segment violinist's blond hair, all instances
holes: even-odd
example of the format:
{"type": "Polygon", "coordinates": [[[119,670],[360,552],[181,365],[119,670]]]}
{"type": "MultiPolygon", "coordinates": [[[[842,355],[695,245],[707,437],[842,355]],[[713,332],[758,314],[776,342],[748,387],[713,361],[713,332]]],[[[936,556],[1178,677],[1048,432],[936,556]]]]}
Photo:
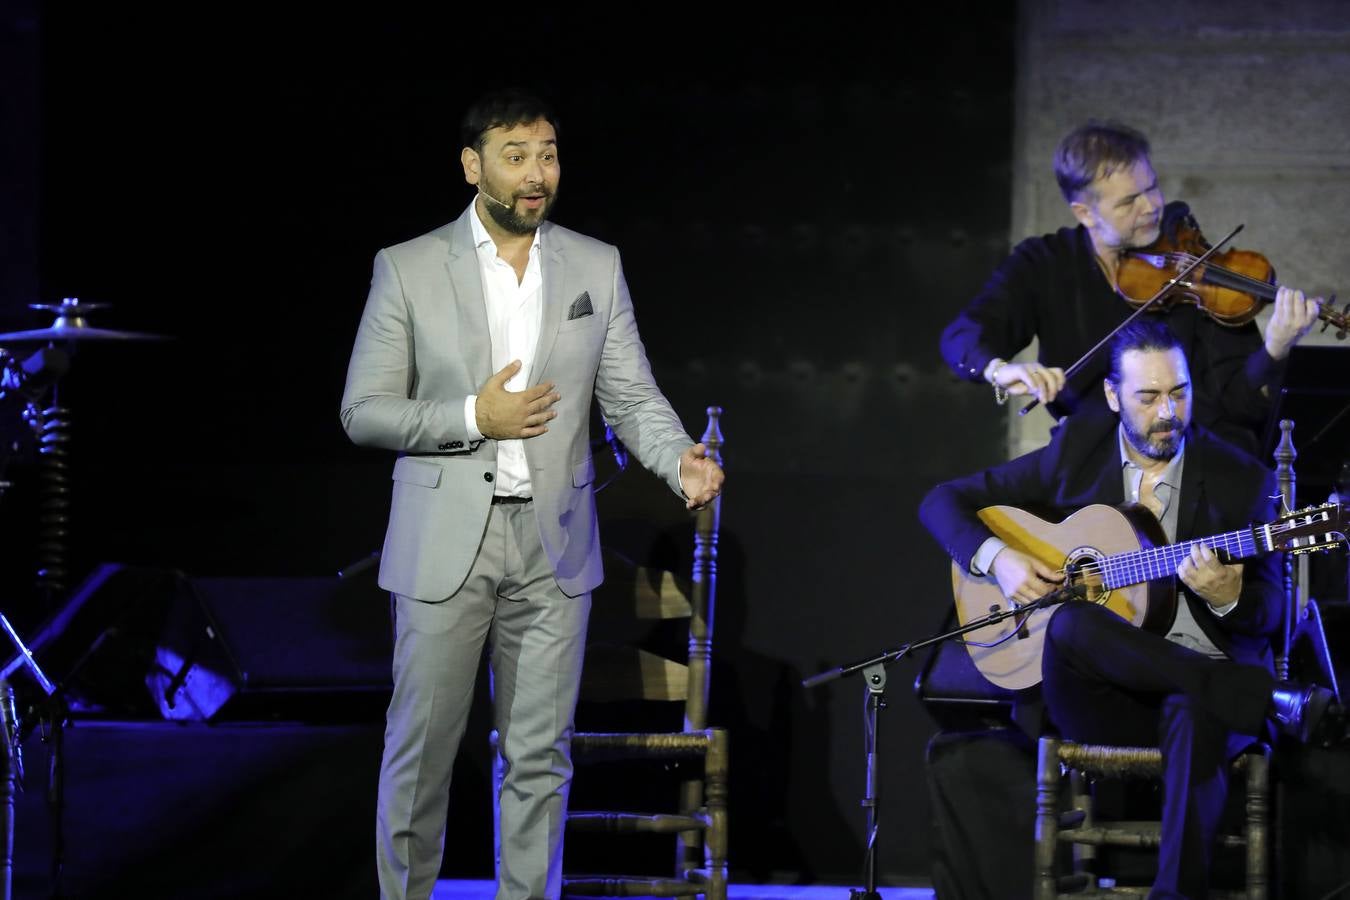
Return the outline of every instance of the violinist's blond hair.
{"type": "Polygon", "coordinates": [[[1091,120],[1066,135],[1060,142],[1053,157],[1057,183],[1067,203],[1079,202],[1091,194],[1090,187],[1098,178],[1109,177],[1112,173],[1149,157],[1150,147],[1148,139],[1140,132],[1119,122],[1091,120]]]}

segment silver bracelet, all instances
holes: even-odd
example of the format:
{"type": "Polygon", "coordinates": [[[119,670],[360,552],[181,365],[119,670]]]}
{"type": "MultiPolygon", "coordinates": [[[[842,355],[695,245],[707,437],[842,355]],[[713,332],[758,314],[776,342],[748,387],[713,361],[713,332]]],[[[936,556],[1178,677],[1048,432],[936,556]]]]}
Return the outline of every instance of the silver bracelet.
{"type": "Polygon", "coordinates": [[[999,406],[1005,405],[1009,398],[1009,392],[1005,387],[997,383],[995,379],[998,372],[1004,367],[1008,365],[1007,361],[1002,361],[989,373],[988,380],[992,384],[994,391],[994,399],[999,406]]]}

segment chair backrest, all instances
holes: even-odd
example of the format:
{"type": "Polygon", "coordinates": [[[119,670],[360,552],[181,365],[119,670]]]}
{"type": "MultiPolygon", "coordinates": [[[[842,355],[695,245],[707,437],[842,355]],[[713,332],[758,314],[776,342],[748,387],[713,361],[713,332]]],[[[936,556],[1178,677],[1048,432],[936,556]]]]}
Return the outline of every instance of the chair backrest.
{"type": "MultiPolygon", "coordinates": [[[[720,497],[694,514],[694,547],[692,567],[688,575],[641,565],[608,546],[604,551],[605,583],[597,590],[590,639],[586,653],[580,694],[582,704],[596,703],[662,701],[683,704],[683,731],[706,728],[717,570],[717,546],[721,504],[720,497]]],[[[708,423],[702,438],[712,458],[721,463],[720,407],[708,407],[708,423]]]]}

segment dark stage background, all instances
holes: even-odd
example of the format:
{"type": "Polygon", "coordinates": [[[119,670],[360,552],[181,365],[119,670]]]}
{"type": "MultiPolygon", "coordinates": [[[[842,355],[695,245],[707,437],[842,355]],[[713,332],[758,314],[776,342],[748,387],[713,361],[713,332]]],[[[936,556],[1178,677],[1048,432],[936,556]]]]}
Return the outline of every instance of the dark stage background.
{"type": "MultiPolygon", "coordinates": [[[[299,21],[237,11],[146,14],[18,5],[6,22],[7,158],[17,161],[3,223],[11,242],[0,315],[4,331],[51,324],[25,305],[73,296],[103,304],[92,325],[173,335],[171,343],[81,344],[60,396],[71,412],[69,585],[102,560],[176,568],[195,575],[326,575],[379,548],[385,523],[391,455],[352,447],[337,421],[345,368],[376,250],[454,219],[472,196],[459,171],[456,124],[465,104],[493,81],[541,86],[561,108],[564,175],[555,221],[619,245],[655,373],[692,434],[701,434],[709,403],[725,407],[726,471],[716,645],[715,718],[732,730],[732,862],[735,878],[857,882],[863,873],[863,684],[855,677],[803,691],[801,678],[935,632],[950,606],[947,560],[916,521],[916,504],[933,482],[1001,458],[1003,421],[985,390],[955,382],[939,361],[937,333],[1008,249],[1013,68],[1013,6],[953,2],[938,21],[875,13],[866,18],[648,14],[630,20],[551,12],[515,19],[488,9],[409,15],[384,6],[299,21]]],[[[910,690],[917,662],[894,665],[882,725],[880,875],[891,880],[926,878],[928,804],[922,780],[923,747],[936,728],[910,690]]],[[[13,486],[0,508],[6,538],[0,604],[26,625],[45,612],[33,582],[37,505],[30,440],[12,408],[3,409],[13,486]]],[[[643,472],[628,472],[601,496],[602,511],[616,523],[650,509],[650,525],[605,532],[639,555],[688,539],[680,505],[643,472]]],[[[486,734],[468,737],[447,875],[488,874],[486,734]]]]}

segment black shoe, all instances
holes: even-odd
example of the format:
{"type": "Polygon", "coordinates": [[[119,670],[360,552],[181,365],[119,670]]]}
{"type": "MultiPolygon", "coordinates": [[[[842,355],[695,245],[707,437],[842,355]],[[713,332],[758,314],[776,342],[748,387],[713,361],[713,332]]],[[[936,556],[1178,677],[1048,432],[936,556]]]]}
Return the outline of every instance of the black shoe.
{"type": "Polygon", "coordinates": [[[1271,694],[1272,718],[1281,732],[1303,743],[1308,743],[1316,737],[1320,739],[1319,727],[1333,698],[1331,691],[1316,685],[1304,685],[1292,682],[1277,682],[1271,694]]]}
{"type": "Polygon", "coordinates": [[[1343,748],[1350,747],[1350,713],[1344,705],[1334,702],[1328,706],[1311,738],[1311,742],[1326,748],[1343,748]]]}

